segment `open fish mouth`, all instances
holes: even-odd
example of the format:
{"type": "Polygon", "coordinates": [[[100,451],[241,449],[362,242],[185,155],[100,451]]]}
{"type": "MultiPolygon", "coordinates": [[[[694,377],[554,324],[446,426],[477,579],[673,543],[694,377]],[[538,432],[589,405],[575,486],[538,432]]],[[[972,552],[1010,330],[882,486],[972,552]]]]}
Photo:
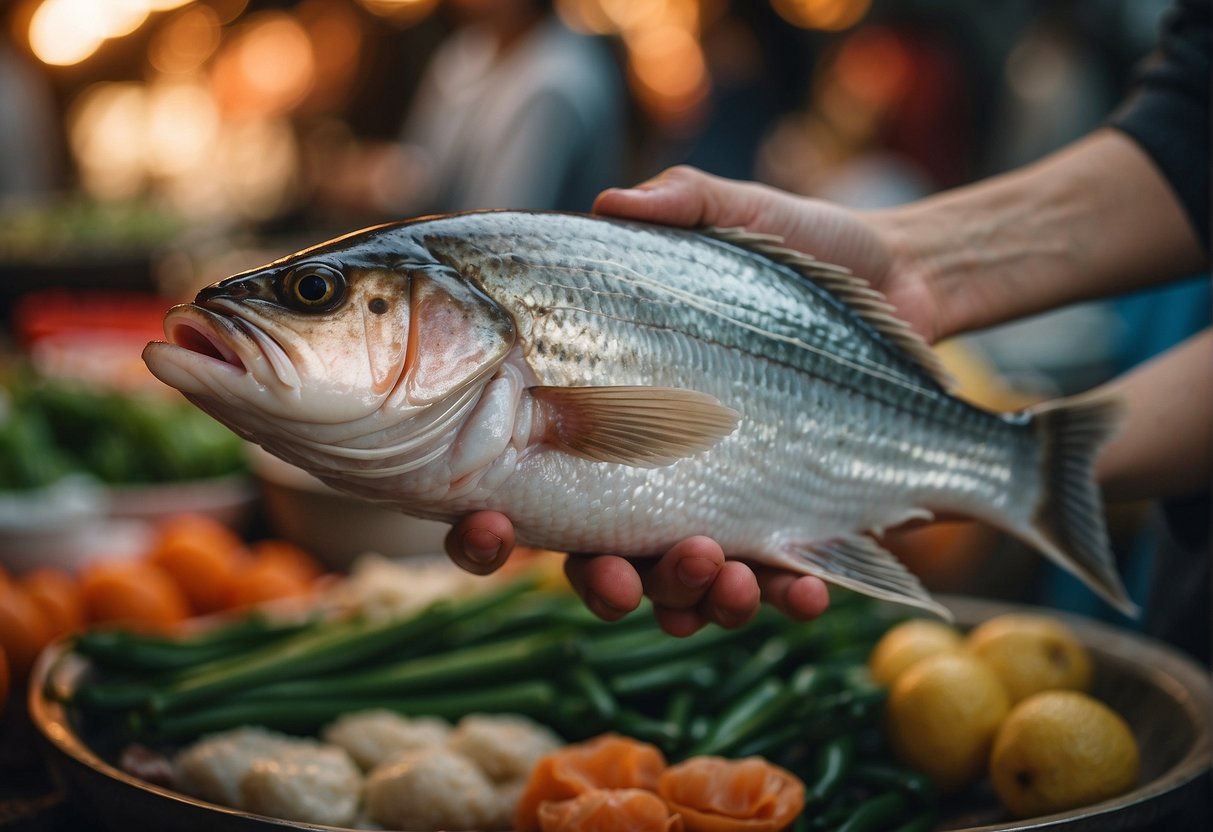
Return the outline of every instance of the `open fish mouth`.
{"type": "Polygon", "coordinates": [[[291,388],[298,388],[300,380],[294,365],[280,344],[262,329],[242,318],[229,316],[195,304],[183,304],[171,310],[165,321],[166,340],[174,346],[219,364],[225,365],[242,374],[258,375],[258,368],[268,365],[278,383],[291,388]]]}

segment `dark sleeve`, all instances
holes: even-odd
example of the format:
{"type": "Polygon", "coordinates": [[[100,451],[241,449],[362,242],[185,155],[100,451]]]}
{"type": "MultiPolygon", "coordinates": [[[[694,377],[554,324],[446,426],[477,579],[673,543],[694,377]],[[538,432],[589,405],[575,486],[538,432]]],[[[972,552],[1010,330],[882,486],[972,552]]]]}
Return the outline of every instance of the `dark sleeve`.
{"type": "Polygon", "coordinates": [[[1179,0],[1169,11],[1164,22],[1157,47],[1137,70],[1134,89],[1111,119],[1111,124],[1131,136],[1152,158],[1179,198],[1207,254],[1210,249],[1210,32],[1213,4],[1208,0],[1179,0]]]}

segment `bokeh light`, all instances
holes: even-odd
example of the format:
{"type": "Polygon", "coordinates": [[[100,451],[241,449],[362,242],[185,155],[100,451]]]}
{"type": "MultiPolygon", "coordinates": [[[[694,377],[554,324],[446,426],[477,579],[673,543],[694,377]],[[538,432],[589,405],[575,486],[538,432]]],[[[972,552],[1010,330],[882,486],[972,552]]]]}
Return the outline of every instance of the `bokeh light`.
{"type": "Polygon", "coordinates": [[[171,17],[154,35],[149,46],[149,61],[157,71],[169,74],[187,74],[198,70],[214,53],[220,43],[220,20],[214,9],[208,5],[200,4],[182,10],[171,17]]]}
{"type": "Polygon", "coordinates": [[[239,29],[224,45],[216,59],[212,79],[216,96],[223,111],[232,117],[281,114],[287,112],[304,98],[314,82],[315,64],[311,41],[306,30],[294,16],[286,12],[266,11],[248,16],[239,29]]]}
{"type": "Polygon", "coordinates": [[[793,25],[803,28],[827,31],[839,31],[849,28],[862,20],[871,6],[871,0],[772,0],[772,4],[778,14],[793,25]]]}
{"type": "Polygon", "coordinates": [[[437,4],[437,0],[357,0],[361,5],[373,14],[405,26],[415,24],[431,13],[437,4]]]}
{"type": "Polygon", "coordinates": [[[43,0],[30,17],[28,35],[31,51],[43,62],[51,65],[66,66],[77,64],[93,55],[107,40],[123,37],[137,30],[154,13],[171,10],[187,4],[192,0],[43,0]]]}

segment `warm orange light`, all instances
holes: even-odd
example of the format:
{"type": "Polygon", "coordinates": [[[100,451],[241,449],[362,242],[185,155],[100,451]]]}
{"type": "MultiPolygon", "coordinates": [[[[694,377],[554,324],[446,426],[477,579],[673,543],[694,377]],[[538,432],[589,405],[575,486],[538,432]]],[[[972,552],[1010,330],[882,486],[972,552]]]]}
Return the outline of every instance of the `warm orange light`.
{"type": "Polygon", "coordinates": [[[47,64],[63,66],[76,64],[92,55],[108,36],[107,5],[86,0],[46,0],[34,12],[30,20],[28,35],[31,49],[40,60],[47,64]]]}
{"type": "Polygon", "coordinates": [[[122,199],[137,195],[144,185],[144,122],[146,95],[142,84],[130,83],[101,83],[85,90],[73,104],[68,113],[69,141],[87,191],[100,199],[122,199]]]}
{"type": "Polygon", "coordinates": [[[250,16],[237,35],[221,52],[215,67],[213,78],[217,97],[225,111],[233,115],[264,115],[287,112],[301,101],[311,87],[314,78],[315,64],[311,42],[305,30],[295,17],[285,12],[267,11],[250,16]]]}
{"type": "Polygon", "coordinates": [[[355,81],[364,37],[363,26],[355,9],[345,4],[333,4],[323,0],[305,0],[297,7],[296,12],[312,43],[315,66],[314,84],[305,106],[309,112],[326,112],[340,107],[355,81]]]}
{"type": "Polygon", "coordinates": [[[31,49],[38,58],[47,64],[64,66],[78,63],[90,57],[106,40],[123,37],[137,30],[148,18],[151,13],[170,10],[184,5],[193,0],[43,0],[31,15],[28,34],[31,49]]]}
{"type": "Polygon", "coordinates": [[[630,70],[636,85],[635,91],[642,104],[651,110],[657,118],[676,120],[686,117],[705,100],[708,89],[708,76],[705,60],[698,42],[692,34],[684,29],[672,25],[643,30],[627,37],[630,54],[630,70]]]}
{"type": "Polygon", "coordinates": [[[408,25],[418,22],[430,13],[437,4],[437,0],[357,0],[361,5],[375,15],[389,19],[397,24],[408,25]]]}
{"type": "Polygon", "coordinates": [[[868,11],[871,5],[871,0],[772,0],[772,4],[777,13],[790,23],[798,27],[830,31],[838,31],[846,29],[858,23],[868,11]]]}
{"type": "Polygon", "coordinates": [[[162,72],[170,74],[185,74],[193,72],[202,66],[218,47],[220,36],[220,21],[215,11],[209,5],[196,5],[181,11],[169,19],[155,35],[149,46],[149,59],[153,67],[162,72]]]}
{"type": "Polygon", "coordinates": [[[145,122],[146,162],[149,174],[162,177],[173,176],[198,167],[204,164],[219,128],[218,112],[208,90],[200,84],[191,82],[161,82],[152,85],[147,94],[145,122]]]}

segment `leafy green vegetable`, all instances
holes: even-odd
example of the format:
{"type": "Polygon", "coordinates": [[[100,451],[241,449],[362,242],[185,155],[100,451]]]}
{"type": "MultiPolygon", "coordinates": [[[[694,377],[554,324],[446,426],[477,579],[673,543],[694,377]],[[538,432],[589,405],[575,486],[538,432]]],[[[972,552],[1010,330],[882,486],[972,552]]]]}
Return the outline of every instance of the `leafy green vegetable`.
{"type": "Polygon", "coordinates": [[[86,473],[114,485],[153,484],[210,478],[247,470],[243,443],[234,433],[182,399],[120,392],[70,381],[44,378],[26,372],[7,380],[7,405],[0,409],[0,490],[24,490],[48,486],[70,472],[86,473]]]}

